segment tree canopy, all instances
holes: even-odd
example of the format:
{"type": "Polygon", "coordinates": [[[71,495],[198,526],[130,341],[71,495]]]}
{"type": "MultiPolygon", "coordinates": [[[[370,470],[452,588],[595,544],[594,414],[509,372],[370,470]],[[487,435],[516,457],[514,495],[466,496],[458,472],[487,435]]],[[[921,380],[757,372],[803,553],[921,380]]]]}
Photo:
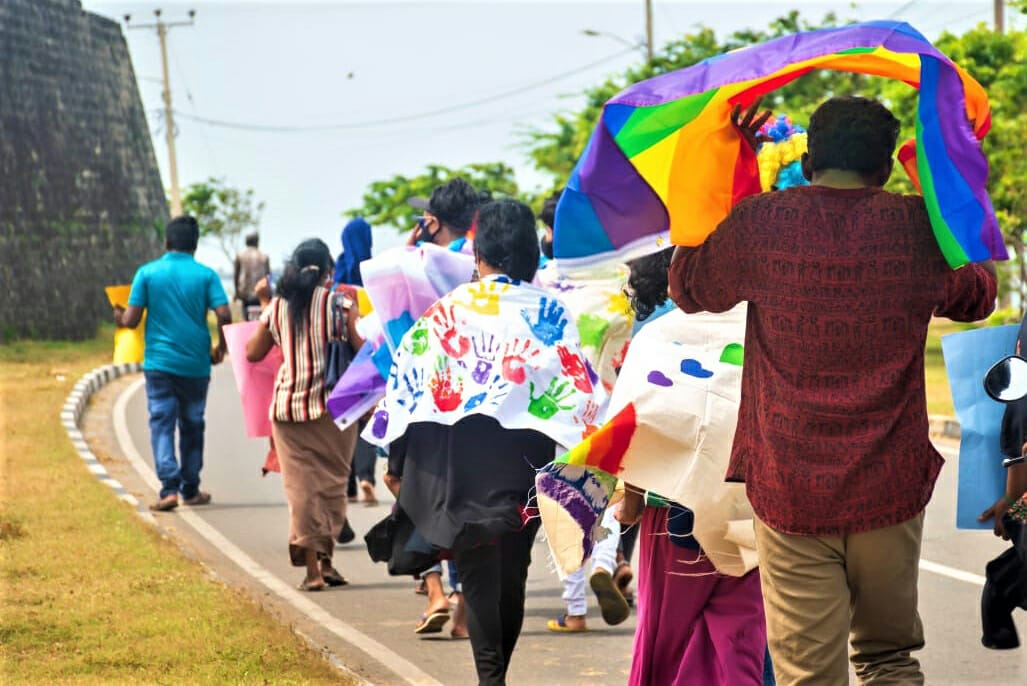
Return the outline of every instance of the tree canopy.
{"type": "Polygon", "coordinates": [[[225,180],[212,177],[206,181],[193,184],[186,188],[182,200],[183,211],[195,217],[199,223],[201,239],[207,239],[220,249],[230,264],[234,261],[245,233],[258,227],[265,203],[255,201],[253,189],[240,190],[227,185],[225,180]]]}

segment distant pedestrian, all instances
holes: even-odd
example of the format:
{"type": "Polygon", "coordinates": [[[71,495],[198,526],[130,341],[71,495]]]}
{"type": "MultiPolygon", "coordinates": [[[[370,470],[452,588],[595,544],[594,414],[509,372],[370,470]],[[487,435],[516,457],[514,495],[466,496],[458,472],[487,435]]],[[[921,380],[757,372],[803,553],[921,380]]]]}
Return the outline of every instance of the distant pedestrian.
{"type": "Polygon", "coordinates": [[[270,276],[270,261],[268,256],[259,250],[259,234],[255,232],[248,234],[245,238],[246,248],[237,254],[234,263],[234,277],[235,299],[241,302],[243,320],[248,320],[254,317],[259,311],[260,302],[256,290],[258,282],[270,276]]]}
{"type": "Polygon", "coordinates": [[[306,567],[306,576],[298,588],[309,592],[348,583],[332,565],[335,535],[346,519],[346,489],[356,436],[356,427],[340,430],[326,410],[326,380],[328,343],[346,339],[350,333],[342,295],[334,295],[330,289],[333,261],[327,245],[319,239],[310,239],[298,245],[278,281],[278,294],[262,312],[259,325],[247,344],[247,358],[253,362],[263,359],[274,345],[280,345],[284,360],[277,376],[270,413],[274,445],[279,461],[290,514],[289,553],[293,565],[306,567]]]}
{"type": "Polygon", "coordinates": [[[200,474],[203,464],[205,409],[211,366],[222,362],[226,347],[221,327],[232,322],[227,296],[216,273],[193,259],[199,237],[198,224],[192,216],[180,216],[167,223],[165,234],[166,255],[142,266],[135,274],[127,309],[114,311],[117,326],[136,328],[145,312],[147,317],[145,336],[146,350],[143,366],[145,378],[152,448],[158,477],[162,483],[159,500],[150,508],[159,511],[171,510],[179,505],[179,494],[186,505],[202,505],[210,502],[211,495],[200,490],[200,474]],[[219,338],[217,347],[212,347],[207,321],[207,310],[214,310],[218,320],[219,338]],[[180,464],[175,455],[175,426],[179,434],[180,464]]]}

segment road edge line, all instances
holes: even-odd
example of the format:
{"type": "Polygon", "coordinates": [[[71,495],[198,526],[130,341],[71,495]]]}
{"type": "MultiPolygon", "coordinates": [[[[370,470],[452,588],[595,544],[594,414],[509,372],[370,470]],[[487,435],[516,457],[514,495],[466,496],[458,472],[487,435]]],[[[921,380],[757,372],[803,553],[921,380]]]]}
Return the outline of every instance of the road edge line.
{"type": "MultiPolygon", "coordinates": [[[[440,682],[397,653],[338,618],[301,594],[253,559],[198,515],[183,508],[176,511],[176,515],[188,524],[201,536],[242,570],[298,612],[324,629],[366,654],[409,684],[416,686],[443,686],[440,682]]],[[[127,408],[130,398],[143,387],[145,380],[140,378],[122,391],[115,402],[113,413],[115,436],[124,457],[151,489],[159,493],[160,483],[149,464],[142,458],[128,429],[127,408]]],[[[345,668],[349,675],[362,684],[371,683],[351,670],[345,668]]],[[[331,662],[341,666],[337,659],[331,662]]]]}

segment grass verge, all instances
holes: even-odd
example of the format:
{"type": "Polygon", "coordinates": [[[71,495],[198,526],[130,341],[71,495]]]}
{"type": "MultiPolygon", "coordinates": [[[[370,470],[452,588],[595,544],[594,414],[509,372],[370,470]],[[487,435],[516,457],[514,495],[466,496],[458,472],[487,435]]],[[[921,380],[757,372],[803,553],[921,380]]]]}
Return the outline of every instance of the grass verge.
{"type": "Polygon", "coordinates": [[[96,340],[79,343],[27,342],[0,345],[0,683],[34,683],[339,683],[344,680],[316,652],[241,594],[207,578],[203,570],[121,504],[83,466],[60,425],[59,412],[71,388],[82,374],[110,360],[110,331],[105,329],[96,340]]]}

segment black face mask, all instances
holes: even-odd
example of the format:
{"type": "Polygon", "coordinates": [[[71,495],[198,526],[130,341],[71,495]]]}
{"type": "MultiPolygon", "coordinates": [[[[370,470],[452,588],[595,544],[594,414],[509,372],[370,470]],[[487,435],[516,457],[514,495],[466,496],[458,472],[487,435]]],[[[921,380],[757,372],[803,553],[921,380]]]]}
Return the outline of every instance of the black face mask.
{"type": "Polygon", "coordinates": [[[543,255],[548,259],[553,259],[554,256],[553,251],[553,240],[548,240],[543,236],[540,240],[540,249],[543,255]]]}

